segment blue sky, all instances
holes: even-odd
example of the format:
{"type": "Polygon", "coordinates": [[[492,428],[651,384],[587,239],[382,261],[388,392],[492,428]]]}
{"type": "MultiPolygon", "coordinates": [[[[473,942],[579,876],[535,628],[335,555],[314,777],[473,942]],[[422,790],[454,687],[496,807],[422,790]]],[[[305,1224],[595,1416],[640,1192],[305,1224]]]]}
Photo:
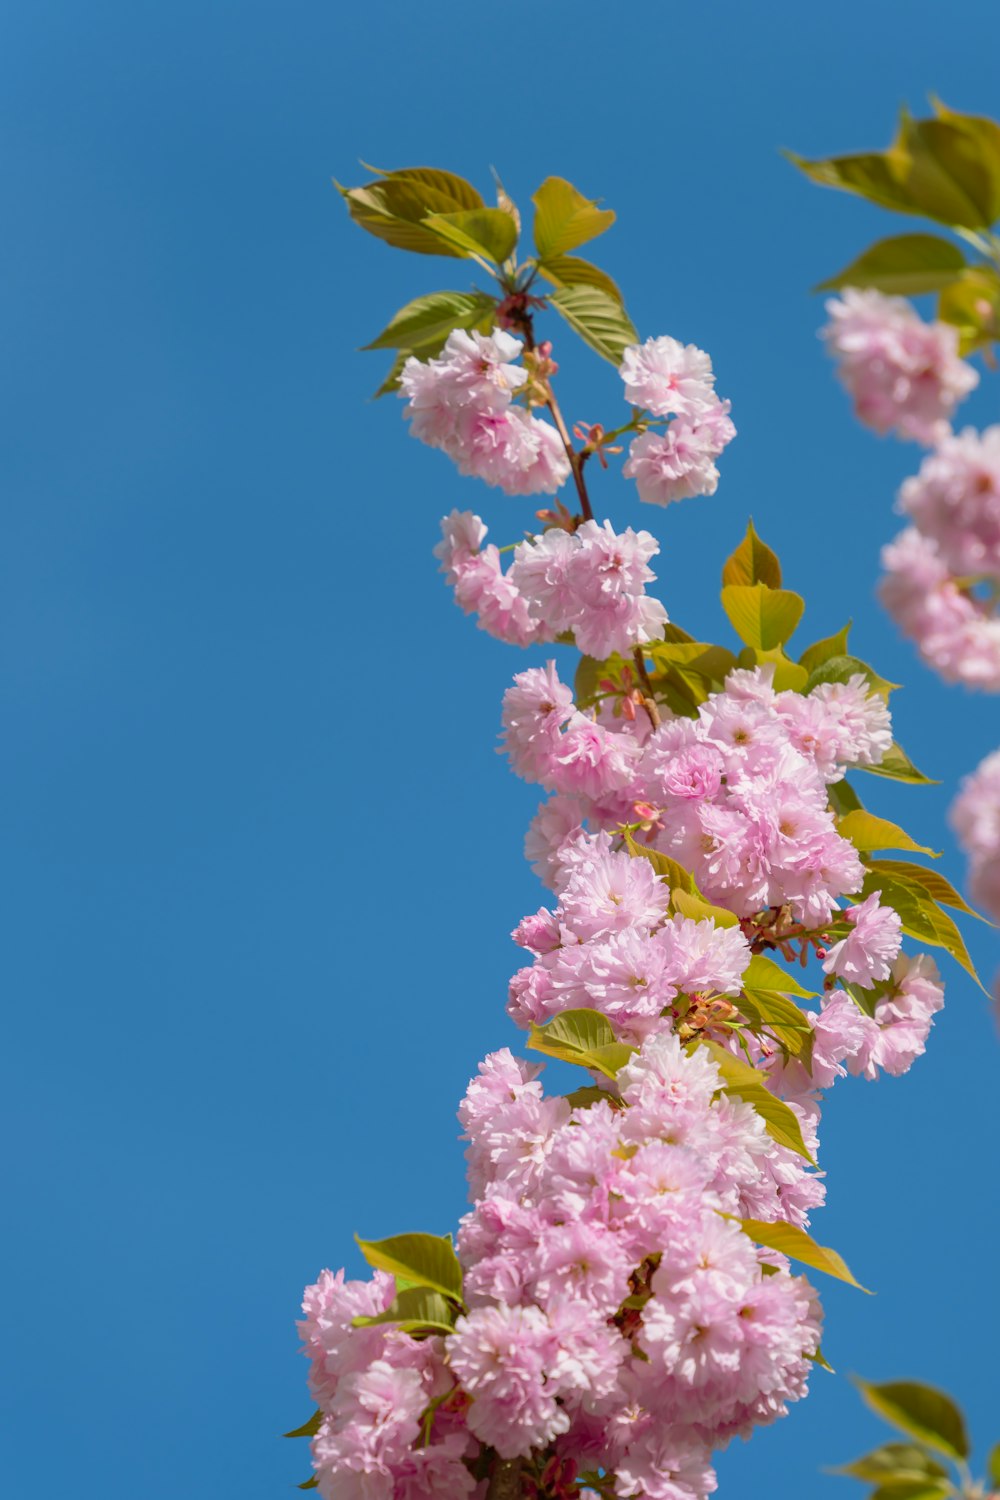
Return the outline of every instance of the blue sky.
{"type": "MultiPolygon", "coordinates": [[[[350,225],[328,179],[359,180],[357,161],[451,166],[487,188],[491,163],[523,205],[544,175],[561,173],[620,213],[594,255],[619,279],[642,335],[666,332],[709,348],[738,426],[717,497],[653,512],[613,473],[598,481],[595,506],[661,537],[660,592],[672,616],[708,639],[719,632],[718,569],[751,514],[809,601],[804,640],[855,620],[857,650],[907,689],[894,700],[900,739],[941,786],[905,791],[871,781],[869,803],[945,853],[945,872],[963,874],[944,816],[957,779],[1000,741],[997,702],[940,686],[872,603],[879,545],[898,527],[891,499],[918,452],[859,430],[815,338],[822,307],[807,289],[892,225],[876,208],[810,186],[778,156],[781,145],[812,155],[886,143],[898,104],[937,92],[954,107],[1000,115],[995,63],[1000,27],[994,0],[916,6],[903,0],[622,7],[548,0],[532,9],[364,4],[19,0],[0,20],[4,467],[0,571],[6,1131],[13,1224],[2,1249],[11,1383],[4,1469],[11,1495],[57,1489],[103,1500],[284,1496],[308,1472],[305,1450],[276,1436],[310,1413],[293,1325],[302,1286],[325,1265],[361,1267],[350,1236],[452,1226],[465,1200],[454,1107],[480,1055],[516,1037],[503,1012],[512,925],[543,896],[519,852],[535,799],[493,752],[502,689],[525,658],[479,634],[451,605],[430,556],[441,512],[478,507],[501,542],[523,531],[531,506],[482,489],[409,440],[396,402],[371,403],[383,357],[354,353],[413,294],[469,281],[465,266],[390,251],[350,225]]],[[[822,1143],[830,1201],[814,1227],[879,1295],[824,1284],[830,1375],[787,1420],[721,1459],[723,1494],[847,1495],[849,1482],[817,1473],[880,1438],[844,1376],[927,1378],[949,1388],[968,1406],[980,1449],[1000,1438],[991,1396],[998,1317],[994,1082],[1000,1051],[985,1002],[953,966],[947,1007],[928,1054],[904,1080],[841,1085],[829,1100],[822,1143]]],[[[613,416],[621,393],[614,373],[568,337],[562,343],[564,405],[575,419],[613,416]]],[[[983,927],[968,936],[985,972],[1000,964],[1000,938],[983,927]]],[[[996,417],[996,376],[963,409],[979,425],[996,417]]]]}

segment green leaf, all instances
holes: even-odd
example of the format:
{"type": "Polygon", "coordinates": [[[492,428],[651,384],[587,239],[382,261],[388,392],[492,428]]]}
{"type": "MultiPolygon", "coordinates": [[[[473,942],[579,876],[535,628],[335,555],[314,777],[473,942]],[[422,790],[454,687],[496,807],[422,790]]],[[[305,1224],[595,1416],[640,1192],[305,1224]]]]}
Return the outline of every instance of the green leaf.
{"type": "Polygon", "coordinates": [[[362,347],[368,350],[387,348],[412,352],[420,349],[422,345],[445,339],[456,328],[468,328],[497,307],[496,300],[480,292],[467,293],[443,291],[416,298],[398,311],[384,330],[370,343],[362,347]]]}
{"type": "Polygon", "coordinates": [[[282,1435],[287,1438],[312,1437],[317,1433],[323,1418],[323,1412],[318,1410],[301,1426],[282,1435]]]}
{"type": "Polygon", "coordinates": [[[571,1009],[562,1012],[542,1026],[532,1025],[526,1045],[530,1049],[538,1051],[545,1055],[598,1071],[613,1079],[636,1050],[618,1041],[608,1019],[597,1011],[589,1009],[571,1009]]]}
{"type": "Polygon", "coordinates": [[[414,1335],[425,1333],[450,1333],[454,1328],[457,1313],[455,1301],[422,1284],[400,1291],[390,1306],[378,1315],[363,1315],[352,1318],[352,1327],[365,1327],[383,1324],[397,1324],[402,1331],[414,1335]]]}
{"type": "Polygon", "coordinates": [[[773,990],[783,994],[794,995],[803,998],[816,998],[816,993],[802,988],[780,965],[763,955],[753,955],[743,975],[742,983],[745,988],[773,990]]]}
{"type": "Polygon", "coordinates": [[[563,1096],[573,1109],[588,1108],[598,1103],[615,1101],[619,1096],[595,1085],[584,1085],[563,1096]]]}
{"type": "Polygon", "coordinates": [[[749,646],[761,650],[769,650],[784,643],[793,633],[803,613],[804,601],[798,594],[782,589],[773,589],[762,583],[752,585],[727,585],[723,587],[721,597],[723,608],[740,638],[749,646]]]}
{"type": "Polygon", "coordinates": [[[938,98],[931,96],[931,102],[938,118],[962,132],[968,140],[983,174],[985,184],[984,201],[986,212],[990,214],[989,222],[994,223],[1000,216],[1000,124],[990,118],[965,114],[951,110],[938,98]]]}
{"type": "Polygon", "coordinates": [[[834,812],[838,817],[843,816],[852,811],[862,810],[862,804],[854,789],[844,778],[840,781],[830,784],[827,789],[829,802],[834,812]]]}
{"type": "Polygon", "coordinates": [[[537,263],[540,274],[557,287],[565,287],[577,285],[589,285],[603,291],[624,307],[624,300],[620,290],[612,278],[596,266],[582,258],[567,256],[557,256],[537,263]]]}
{"type": "Polygon", "coordinates": [[[301,1490],[305,1490],[319,1487],[318,1486],[318,1479],[314,1474],[306,1481],[296,1486],[301,1490]]]}
{"type": "MultiPolygon", "coordinates": [[[[400,350],[396,355],[390,368],[380,387],[374,393],[372,399],[378,399],[399,389],[402,370],[411,351],[407,350],[400,350]]],[[[425,357],[431,357],[429,351],[425,357]]],[[[434,353],[439,352],[435,348],[434,353]]]]}
{"type": "Polygon", "coordinates": [[[462,1297],[462,1270],[449,1237],[442,1237],[420,1232],[389,1237],[380,1241],[368,1242],[356,1237],[359,1247],[368,1263],[374,1267],[403,1278],[414,1287],[429,1288],[460,1301],[462,1297]]]}
{"type": "Polygon", "coordinates": [[[954,1459],[963,1459],[968,1456],[969,1448],[962,1413],[949,1396],[933,1387],[913,1382],[896,1382],[881,1384],[871,1384],[855,1377],[855,1383],[868,1406],[898,1429],[954,1459]]]}
{"type": "Polygon", "coordinates": [[[806,1357],[826,1371],[832,1374],[837,1373],[824,1356],[821,1348],[818,1348],[814,1353],[806,1357]]]}
{"type": "Polygon", "coordinates": [[[900,1483],[947,1479],[947,1472],[925,1448],[909,1443],[892,1442],[879,1447],[850,1464],[840,1467],[835,1472],[886,1486],[893,1486],[900,1483]]]}
{"type": "Polygon", "coordinates": [[[616,366],[620,363],[624,349],[638,341],[638,333],[619,302],[605,291],[595,286],[577,285],[559,289],[549,297],[548,302],[586,343],[600,355],[616,366]]]}
{"type": "Polygon", "coordinates": [[[906,883],[917,883],[938,903],[974,917],[988,925],[995,925],[969,905],[945,877],[935,870],[903,861],[889,860],[874,860],[869,862],[871,869],[885,872],[890,878],[906,883]]]}
{"type": "Polygon", "coordinates": [[[873,1491],[868,1500],[947,1500],[955,1493],[948,1481],[918,1480],[907,1480],[896,1482],[886,1482],[873,1491]]]}
{"type": "Polygon", "coordinates": [[[861,675],[867,681],[870,691],[879,693],[887,701],[891,692],[900,686],[882,677],[863,661],[851,655],[839,655],[827,658],[810,672],[807,688],[809,692],[823,683],[847,683],[852,676],[861,675]]]}
{"type": "Polygon", "coordinates": [[[466,258],[468,252],[448,242],[428,228],[422,222],[432,210],[426,200],[429,194],[420,184],[394,176],[361,188],[345,189],[339,183],[334,184],[345,200],[351,217],[360,227],[394,247],[418,253],[466,258]]]}
{"type": "Polygon", "coordinates": [[[761,583],[773,589],[780,589],[782,581],[781,565],[777,556],[756,534],[752,520],[749,520],[745,538],[725,562],[722,574],[723,585],[746,586],[761,583]]]}
{"type": "Polygon", "coordinates": [[[804,1142],[799,1121],[793,1110],[767,1088],[765,1075],[741,1060],[736,1058],[723,1047],[707,1038],[700,1038],[697,1045],[707,1049],[718,1066],[723,1083],[723,1091],[738,1097],[753,1107],[763,1120],[768,1134],[780,1145],[800,1155],[812,1165],[816,1165],[804,1142]]]}
{"type": "Polygon", "coordinates": [[[842,657],[846,655],[848,638],[852,622],[849,621],[837,634],[817,641],[805,649],[799,658],[799,663],[810,673],[833,657],[842,657]]]}
{"type": "Polygon", "coordinates": [[[805,1230],[784,1221],[774,1223],[750,1219],[738,1219],[745,1233],[759,1244],[848,1283],[864,1291],[869,1291],[857,1281],[840,1255],[831,1248],[819,1245],[805,1230]]]}
{"type": "Polygon", "coordinates": [[[516,224],[510,215],[499,208],[484,207],[448,214],[432,214],[423,219],[423,224],[447,242],[472,255],[482,255],[497,263],[501,263],[509,257],[516,246],[518,234],[516,224]]]}
{"type": "MultiPolygon", "coordinates": [[[[973,229],[988,228],[1000,215],[1000,162],[995,141],[973,125],[975,117],[952,116],[914,120],[904,114],[901,121],[901,138],[910,157],[909,188],[928,216],[946,224],[973,229]],[[968,121],[968,125],[957,123],[961,119],[968,121]]],[[[978,123],[986,128],[993,123],[983,119],[978,123]]]]}
{"type": "Polygon", "coordinates": [[[873,288],[888,294],[910,296],[939,291],[960,277],[967,263],[962,251],[953,243],[938,236],[926,234],[909,234],[883,239],[874,244],[841,272],[816,286],[815,291],[836,290],[846,287],[873,288]]]}
{"type": "Polygon", "coordinates": [[[866,765],[857,767],[869,773],[912,784],[935,785],[940,784],[926,776],[917,769],[898,743],[894,742],[889,750],[878,765],[866,765]]]}
{"type": "Polygon", "coordinates": [[[745,986],[743,997],[737,1001],[741,1011],[750,1012],[750,1019],[760,1026],[767,1026],[788,1052],[797,1057],[807,1066],[811,1058],[814,1036],[811,1023],[794,1002],[779,991],[745,986]]]}
{"type": "Polygon", "coordinates": [[[548,177],[532,196],[535,207],[534,237],[539,259],[545,261],[560,256],[605,232],[615,222],[614,211],[600,209],[595,201],[587,200],[571,183],[560,177],[548,177]]]}
{"type": "Polygon", "coordinates": [[[885,152],[856,153],[837,157],[809,160],[789,151],[783,152],[787,159],[813,181],[821,185],[852,192],[884,207],[903,212],[923,212],[915,206],[904,185],[906,159],[902,152],[885,152]]]}
{"type": "Polygon", "coordinates": [[[1000,327],[1000,275],[991,265],[980,265],[966,269],[962,276],[941,292],[938,300],[937,317],[959,329],[959,350],[964,356],[996,340],[1000,327]]]}
{"type": "Polygon", "coordinates": [[[996,1487],[1000,1488],[1000,1443],[997,1443],[991,1450],[988,1460],[987,1470],[991,1483],[996,1487]]]}
{"type": "Polygon", "coordinates": [[[739,926],[739,918],[729,910],[713,905],[701,897],[681,887],[674,887],[671,894],[671,902],[675,911],[681,915],[696,921],[710,920],[718,927],[727,928],[739,926]]]}
{"type": "Polygon", "coordinates": [[[616,653],[610,657],[602,660],[581,655],[574,678],[574,700],[580,708],[590,706],[604,690],[601,686],[602,682],[610,682],[621,685],[623,671],[627,666],[632,676],[632,685],[635,685],[635,665],[616,653]]]}
{"type": "Polygon", "coordinates": [[[484,207],[484,200],[476,188],[463,177],[442,169],[424,167],[399,169],[386,171],[361,163],[383,181],[407,183],[419,196],[427,211],[447,213],[484,207]]]}
{"type": "Polygon", "coordinates": [[[772,685],[775,691],[792,691],[804,694],[808,680],[808,674],[805,668],[789,659],[782,646],[767,650],[757,649],[753,652],[757,666],[770,664],[773,668],[772,685]]]}
{"type": "Polygon", "coordinates": [[[946,118],[914,120],[904,110],[896,138],[887,150],[809,161],[790,153],[785,154],[813,181],[852,192],[890,209],[930,218],[947,225],[975,229],[987,228],[998,215],[993,165],[984,138],[946,118]]]}
{"type": "Polygon", "coordinates": [[[900,917],[904,933],[930,945],[941,947],[951,954],[982,989],[982,984],[970,958],[964,942],[954,922],[916,881],[904,880],[897,876],[891,878],[879,867],[882,862],[872,862],[868,869],[860,896],[851,898],[860,900],[877,890],[881,892],[881,903],[893,907],[900,917]]]}
{"type": "Polygon", "coordinates": [[[837,828],[840,835],[853,843],[856,849],[863,852],[879,849],[897,849],[926,854],[934,858],[940,858],[940,853],[917,843],[900,826],[861,809],[848,812],[838,820],[837,828]]]}
{"type": "Polygon", "coordinates": [[[695,885],[692,875],[677,862],[665,854],[638,843],[630,832],[626,831],[624,835],[624,843],[630,855],[644,858],[652,864],[656,873],[670,885],[671,889],[678,888],[694,893],[695,885]]]}

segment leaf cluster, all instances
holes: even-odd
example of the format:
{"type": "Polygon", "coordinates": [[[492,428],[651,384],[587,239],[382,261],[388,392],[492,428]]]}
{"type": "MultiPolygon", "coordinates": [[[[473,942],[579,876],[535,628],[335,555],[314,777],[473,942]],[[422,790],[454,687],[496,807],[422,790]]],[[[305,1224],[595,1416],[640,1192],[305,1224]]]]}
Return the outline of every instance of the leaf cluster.
{"type": "Polygon", "coordinates": [[[835,1471],[873,1485],[869,1500],[946,1500],[950,1496],[981,1494],[1000,1485],[1000,1444],[995,1445],[988,1458],[987,1484],[974,1487],[969,1479],[967,1462],[970,1448],[963,1412],[949,1395],[933,1386],[905,1381],[874,1384],[858,1379],[854,1380],[866,1404],[906,1438],[888,1442],[835,1471]],[[955,1466],[959,1473],[953,1478],[947,1465],[955,1466]]]}
{"type": "Polygon", "coordinates": [[[787,152],[788,158],[814,182],[854,193],[893,212],[925,218],[949,228],[964,244],[925,232],[899,234],[877,241],[841,271],[820,283],[816,290],[837,290],[845,287],[868,288],[899,295],[936,294],[938,318],[957,327],[963,354],[993,344],[1000,335],[1000,166],[1000,124],[988,118],[958,113],[933,98],[934,116],[916,120],[904,108],[894,140],[885,150],[812,160],[787,152]],[[971,246],[982,258],[969,259],[963,246],[971,246]]]}
{"type": "Polygon", "coordinates": [[[488,333],[496,324],[524,332],[534,309],[552,308],[597,354],[617,365],[626,346],[639,340],[617,285],[605,271],[574,252],[609,229],[616,216],[561,177],[547,177],[533,194],[533,248],[524,254],[521,247],[522,221],[518,208],[497,178],[495,206],[487,203],[472,183],[452,172],[423,167],[384,171],[369,167],[375,178],[356,188],[335,183],[355,224],[383,242],[411,253],[469,260],[493,281],[489,289],[445,290],[418,297],[398,310],[383,330],[364,348],[395,350],[392,367],[376,396],[397,389],[403,364],[412,355],[424,362],[438,354],[452,331],[462,329],[488,333]]]}

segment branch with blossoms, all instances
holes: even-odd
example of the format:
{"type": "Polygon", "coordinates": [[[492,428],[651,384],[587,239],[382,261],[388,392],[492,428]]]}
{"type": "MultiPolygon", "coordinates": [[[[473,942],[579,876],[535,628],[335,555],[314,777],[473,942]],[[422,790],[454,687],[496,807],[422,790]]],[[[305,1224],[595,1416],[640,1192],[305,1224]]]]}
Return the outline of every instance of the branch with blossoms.
{"type": "MultiPolygon", "coordinates": [[[[908,234],[880,241],[819,289],[840,289],[842,296],[826,303],[831,320],[823,332],[860,421],[877,431],[917,441],[928,450],[917,472],[901,485],[897,507],[911,523],[883,552],[882,600],[902,631],[915,641],[922,659],[946,681],[985,692],[1000,692],[1000,425],[954,432],[952,422],[958,404],[979,384],[980,374],[963,356],[979,352],[988,371],[996,371],[995,345],[1000,335],[1000,123],[955,112],[936,101],[934,118],[915,120],[904,112],[896,139],[887,151],[797,163],[814,181],[848,190],[894,211],[926,217],[949,228],[962,246],[936,235],[908,234]],[[936,293],[937,319],[925,322],[907,296],[936,293]]],[[[1000,750],[968,777],[952,810],[952,820],[970,860],[971,890],[993,917],[1000,918],[1000,750]]]]}
{"type": "Polygon", "coordinates": [[[484,1059],[461,1104],[471,1206],[452,1238],[414,1231],[358,1244],[374,1275],[366,1282],[325,1271],[305,1295],[302,1335],[317,1412],[296,1434],[312,1438],[313,1485],[331,1500],[635,1497],[698,1500],[715,1488],[713,1452],[785,1414],[821,1356],[819,1299],[792,1262],[858,1285],[841,1255],[812,1237],[809,1221],[825,1195],[816,1166],[822,1093],[843,1075],[902,1074],[923,1050],[944,991],[932,957],[903,951],[904,936],[943,950],[973,972],[951,910],[965,910],[961,896],[913,855],[928,854],[899,826],[867,810],[847,773],[926,781],[892,737],[888,683],[849,650],[846,629],[790,654],[805,600],[784,585],[779,560],[751,526],[723,567],[722,608],[735,635],[728,646],[695,639],[649,593],[656,539],[595,517],[586,476],[631,441],[621,474],[657,505],[716,491],[718,458],[735,433],[707,354],[664,335],[640,342],[611,278],[570,252],[608,228],[614,216],[556,177],[535,192],[534,252],[519,259],[520,214],[503,189],[494,208],[454,174],[417,167],[342,192],[358,225],[401,249],[471,260],[495,285],[417,299],[398,313],[374,345],[399,351],[385,386],[399,390],[412,434],[467,474],[511,494],[552,497],[512,548],[497,549],[473,511],[446,516],[436,554],[458,605],[489,633],[518,647],[577,648],[572,686],[549,659],[517,673],[502,702],[503,746],[515,771],[548,794],[526,836],[526,854],[553,897],[512,934],[526,960],[509,982],[508,1009],[532,1053],[580,1067],[582,1082],[568,1094],[544,1092],[539,1067],[504,1048],[484,1059]],[[551,310],[620,371],[627,419],[568,423],[559,405],[553,344],[535,326],[551,310]]]}

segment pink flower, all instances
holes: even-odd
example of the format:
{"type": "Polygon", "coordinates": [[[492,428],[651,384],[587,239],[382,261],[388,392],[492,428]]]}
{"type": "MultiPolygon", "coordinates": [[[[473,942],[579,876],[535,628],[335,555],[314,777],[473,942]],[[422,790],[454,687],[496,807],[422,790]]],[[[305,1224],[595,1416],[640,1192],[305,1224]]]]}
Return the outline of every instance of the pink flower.
{"type": "Polygon", "coordinates": [[[886,296],[877,291],[846,288],[841,299],[831,299],[826,305],[831,320],[822,333],[837,360],[839,375],[852,397],[858,419],[881,434],[894,429],[901,435],[929,445],[946,429],[955,407],[978,383],[978,373],[958,356],[958,330],[941,322],[926,324],[906,299],[886,296]]]}
{"type": "Polygon", "coordinates": [[[623,471],[625,478],[635,478],[641,501],[661,505],[700,495],[713,496],[718,486],[719,473],[714,461],[737,433],[728,415],[729,402],[717,402],[695,417],[674,419],[664,431],[646,431],[633,439],[623,471]]]}
{"type": "Polygon", "coordinates": [[[926,456],[917,475],[905,480],[900,492],[899,508],[909,516],[924,536],[932,539],[946,568],[954,575],[989,575],[1000,578],[1000,424],[979,433],[972,428],[943,438],[935,450],[926,456]]]}
{"type": "Polygon", "coordinates": [[[492,1446],[505,1459],[528,1455],[533,1448],[545,1445],[570,1427],[570,1416],[557,1401],[558,1387],[548,1382],[546,1373],[554,1368],[559,1344],[544,1313],[535,1306],[478,1308],[459,1318],[454,1335],[448,1341],[449,1365],[472,1400],[468,1418],[469,1427],[482,1442],[492,1446]]]}
{"type": "Polygon", "coordinates": [[[993,752],[984,759],[974,773],[964,779],[950,811],[950,820],[970,861],[969,870],[972,897],[1000,922],[1000,750],[993,752]]]}
{"type": "Polygon", "coordinates": [[[879,892],[873,892],[868,898],[846,911],[845,916],[853,928],[845,937],[831,946],[823,963],[823,971],[868,989],[873,982],[887,979],[900,947],[902,927],[899,915],[893,908],[880,906],[879,892]]]}
{"type": "Polygon", "coordinates": [[[905,634],[915,640],[922,658],[946,679],[987,691],[1000,691],[1000,621],[989,604],[959,587],[946,568],[933,541],[910,527],[882,550],[882,562],[887,571],[879,587],[880,598],[905,634]]]}
{"type": "Polygon", "coordinates": [[[570,475],[569,462],[556,429],[511,401],[528,376],[514,361],[522,351],[519,341],[497,328],[489,336],[457,329],[450,334],[441,355],[423,363],[411,355],[404,364],[400,379],[400,394],[408,402],[403,414],[410,419],[412,435],[431,446],[447,452],[462,474],[480,478],[510,494],[555,493],[570,475]]]}
{"type": "Polygon", "coordinates": [[[693,345],[683,345],[669,336],[647,339],[644,344],[629,346],[624,350],[619,372],[625,385],[625,396],[630,405],[644,409],[656,417],[672,414],[697,418],[717,402],[714,392],[714,377],[710,356],[693,345]]]}

